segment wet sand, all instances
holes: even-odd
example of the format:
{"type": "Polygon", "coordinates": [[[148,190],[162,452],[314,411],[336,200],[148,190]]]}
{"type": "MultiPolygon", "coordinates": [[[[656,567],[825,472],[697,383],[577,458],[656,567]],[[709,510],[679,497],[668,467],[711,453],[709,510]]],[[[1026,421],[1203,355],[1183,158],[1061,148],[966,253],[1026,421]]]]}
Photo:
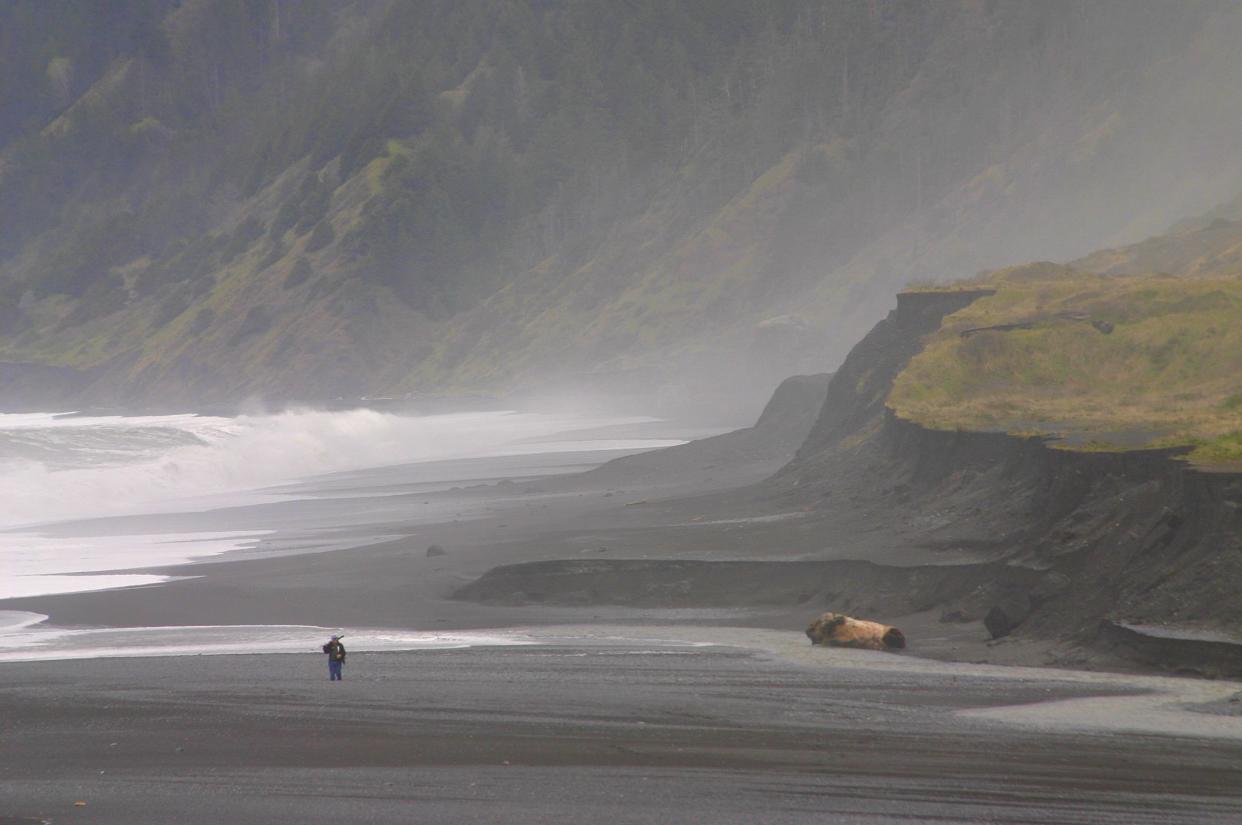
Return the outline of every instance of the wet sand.
{"type": "Polygon", "coordinates": [[[622,619],[648,621],[664,613],[599,607],[590,611],[472,604],[451,598],[458,589],[498,565],[528,561],[599,557],[677,557],[746,552],[752,536],[730,524],[678,529],[692,518],[728,517],[731,505],[698,496],[719,489],[757,481],[779,468],[782,458],[708,477],[671,475],[660,484],[593,473],[542,478],[519,475],[545,463],[560,474],[605,460],[610,454],[586,453],[443,463],[443,468],[424,465],[321,478],[296,488],[297,499],[198,512],[102,519],[48,527],[51,535],[96,531],[116,533],[268,532],[255,547],[191,564],[140,569],[175,579],[160,585],[0,600],[0,609],[46,614],[53,625],[69,627],[246,624],[301,624],[338,627],[467,628],[622,619]],[[429,476],[450,490],[408,492],[408,487],[422,487],[429,476]],[[442,547],[443,555],[427,555],[431,545],[442,547]]]}
{"type": "MultiPolygon", "coordinates": [[[[643,631],[594,628],[580,639],[547,646],[352,655],[341,683],[328,682],[322,655],[223,656],[4,665],[0,821],[121,823],[428,822],[543,823],[801,823],[966,822],[979,823],[1224,823],[1242,820],[1242,720],[1226,719],[1206,736],[1144,732],[1141,716],[1115,727],[1010,719],[1007,706],[1108,696],[1151,701],[1150,684],[1100,674],[1080,681],[1055,672],[1015,674],[852,651],[810,650],[792,635],[763,631],[738,637],[743,646],[676,647],[643,642],[643,631]]],[[[731,630],[681,630],[701,644],[731,630]]],[[[1175,694],[1160,701],[1176,708],[1175,694]]]]}
{"type": "MultiPolygon", "coordinates": [[[[762,477],[769,469],[759,462],[745,474],[721,479],[673,477],[665,488],[602,474],[442,493],[385,494],[379,512],[343,525],[337,538],[349,548],[294,556],[282,545],[158,572],[186,578],[158,586],[6,601],[0,609],[38,611],[65,627],[256,624],[431,630],[525,627],[549,643],[538,646],[351,654],[343,683],[328,683],[322,655],[194,656],[0,664],[0,822],[183,823],[364,822],[629,823],[944,822],[1221,823],[1242,821],[1242,719],[1218,712],[1242,685],[994,668],[926,661],[918,656],[1025,664],[1049,661],[1045,647],[986,643],[978,626],[942,624],[926,613],[902,619],[912,642],[909,656],[812,649],[800,632],[818,606],[791,602],[692,608],[480,603],[451,598],[459,588],[501,563],[578,558],[805,559],[810,534],[797,514],[741,518],[730,499],[693,494],[762,477]],[[399,519],[398,514],[422,506],[463,513],[458,520],[399,519]],[[652,636],[697,644],[673,646],[645,641],[652,636]]],[[[227,513],[228,526],[289,526],[317,505],[302,502],[227,513]]],[[[843,535],[842,553],[903,552],[880,533],[843,535]]],[[[364,496],[317,503],[328,522],[370,506],[364,496]]],[[[151,529],[198,518],[220,527],[218,513],[165,518],[151,529]]]]}

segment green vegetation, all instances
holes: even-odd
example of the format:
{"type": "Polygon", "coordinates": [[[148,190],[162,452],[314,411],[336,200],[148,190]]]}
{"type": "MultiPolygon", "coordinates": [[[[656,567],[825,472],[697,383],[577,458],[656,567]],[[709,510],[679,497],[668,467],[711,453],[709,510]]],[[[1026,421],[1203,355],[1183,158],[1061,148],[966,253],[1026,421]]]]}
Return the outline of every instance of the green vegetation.
{"type": "MultiPolygon", "coordinates": [[[[607,373],[724,361],[752,349],[760,322],[797,313],[802,362],[771,369],[820,369],[874,321],[896,287],[931,259],[933,272],[962,271],[971,226],[994,237],[998,198],[1033,168],[1040,170],[1039,202],[1077,203],[1076,189],[1136,119],[1113,102],[1147,99],[1134,78],[1167,67],[1151,55],[1198,40],[1214,10],[1153,7],[1143,16],[1126,13],[1127,0],[1086,4],[947,4],[844,0],[659,0],[340,2],[333,0],[8,0],[0,8],[0,358],[102,370],[101,386],[136,400],[500,389],[540,377],[607,373]],[[1027,145],[1036,133],[1042,145],[1079,147],[1072,172],[1053,187],[1048,158],[1027,145]],[[952,255],[920,244],[929,232],[958,244],[952,255]],[[1063,67],[1099,82],[1065,84],[1063,67]]],[[[1161,89],[1186,89],[1182,76],[1160,76],[1161,89]]]]}
{"type": "Polygon", "coordinates": [[[1075,449],[1108,450],[1180,446],[1191,447],[1190,460],[1203,464],[1242,463],[1242,274],[1212,274],[1195,277],[1136,275],[1103,276],[1050,265],[1036,265],[1002,271],[973,283],[997,290],[948,318],[896,382],[888,404],[900,416],[934,428],[1040,433],[1058,437],[1062,446],[1075,449]]]}

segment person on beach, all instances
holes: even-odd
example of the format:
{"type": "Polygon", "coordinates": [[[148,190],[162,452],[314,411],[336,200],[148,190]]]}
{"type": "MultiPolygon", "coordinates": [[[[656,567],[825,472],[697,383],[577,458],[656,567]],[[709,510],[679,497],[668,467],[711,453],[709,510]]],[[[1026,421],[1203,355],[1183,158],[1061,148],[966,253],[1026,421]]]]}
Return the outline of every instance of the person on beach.
{"type": "Polygon", "coordinates": [[[342,670],[346,657],[346,650],[339,635],[333,635],[330,641],[323,645],[323,652],[328,656],[329,672],[330,680],[342,681],[342,670]]]}

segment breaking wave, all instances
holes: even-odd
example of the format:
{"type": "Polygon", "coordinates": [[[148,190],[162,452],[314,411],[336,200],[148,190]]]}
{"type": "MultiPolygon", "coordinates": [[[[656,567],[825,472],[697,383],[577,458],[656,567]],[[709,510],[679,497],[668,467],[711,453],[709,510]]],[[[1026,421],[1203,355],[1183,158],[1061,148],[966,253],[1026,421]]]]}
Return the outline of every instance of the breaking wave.
{"type": "Polygon", "coordinates": [[[608,449],[610,445],[596,441],[559,445],[545,443],[555,435],[578,428],[640,421],[645,419],[593,420],[531,413],[481,412],[412,416],[360,409],[330,412],[306,410],[231,418],[188,415],[98,417],[46,414],[0,414],[0,529],[87,517],[192,508],[194,498],[250,490],[313,475],[395,464],[560,449],[608,449]]]}

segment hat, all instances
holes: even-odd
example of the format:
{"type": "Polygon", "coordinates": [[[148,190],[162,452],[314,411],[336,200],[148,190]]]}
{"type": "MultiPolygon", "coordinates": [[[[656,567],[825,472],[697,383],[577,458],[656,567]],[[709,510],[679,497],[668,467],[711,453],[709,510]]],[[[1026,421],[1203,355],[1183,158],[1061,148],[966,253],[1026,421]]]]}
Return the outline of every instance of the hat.
{"type": "Polygon", "coordinates": [[[335,641],[340,639],[340,636],[338,635],[334,635],[330,638],[335,641]]]}

